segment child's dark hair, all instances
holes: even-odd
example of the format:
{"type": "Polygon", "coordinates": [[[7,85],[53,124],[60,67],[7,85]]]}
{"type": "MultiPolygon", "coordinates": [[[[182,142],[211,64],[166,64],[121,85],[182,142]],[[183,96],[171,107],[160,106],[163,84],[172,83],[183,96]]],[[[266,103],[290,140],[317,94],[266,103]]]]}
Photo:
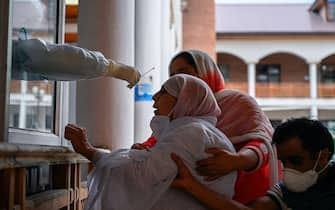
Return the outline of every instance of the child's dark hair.
{"type": "Polygon", "coordinates": [[[171,61],[170,63],[173,63],[177,58],[181,58],[183,59],[197,71],[197,67],[195,61],[193,57],[189,52],[185,51],[184,52],[180,52],[182,53],[176,55],[171,61]]]}
{"type": "Polygon", "coordinates": [[[323,149],[328,148],[329,152],[330,152],[328,160],[333,156],[334,152],[334,144],[332,136],[326,127],[320,122],[315,120],[311,120],[306,118],[299,118],[295,119],[291,119],[278,126],[275,130],[273,137],[273,144],[281,144],[292,138],[298,137],[302,142],[304,148],[309,151],[313,158],[316,158],[318,153],[323,149]]]}

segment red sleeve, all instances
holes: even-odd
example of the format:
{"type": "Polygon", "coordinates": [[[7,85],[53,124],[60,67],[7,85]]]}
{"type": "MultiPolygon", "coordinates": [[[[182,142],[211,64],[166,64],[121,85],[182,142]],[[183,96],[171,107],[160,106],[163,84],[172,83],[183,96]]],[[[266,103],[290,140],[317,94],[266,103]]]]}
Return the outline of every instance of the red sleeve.
{"type": "Polygon", "coordinates": [[[269,158],[269,152],[267,147],[263,142],[262,140],[258,139],[252,139],[239,148],[239,150],[246,149],[251,149],[256,152],[257,155],[259,160],[258,163],[257,167],[253,170],[259,169],[257,168],[263,167],[268,164],[269,158]]]}
{"type": "Polygon", "coordinates": [[[154,136],[150,136],[146,141],[141,144],[143,144],[150,148],[154,147],[157,142],[156,138],[154,136]]]}

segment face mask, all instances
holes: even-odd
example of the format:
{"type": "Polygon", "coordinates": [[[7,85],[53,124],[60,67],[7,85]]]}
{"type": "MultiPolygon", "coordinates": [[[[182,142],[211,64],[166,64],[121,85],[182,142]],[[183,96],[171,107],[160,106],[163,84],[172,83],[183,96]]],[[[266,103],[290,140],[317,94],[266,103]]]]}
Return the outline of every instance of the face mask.
{"type": "Polygon", "coordinates": [[[158,140],[161,135],[165,129],[169,125],[171,116],[172,116],[174,110],[174,106],[170,111],[167,116],[163,115],[155,115],[150,122],[150,126],[152,131],[152,135],[158,140]]]}
{"type": "Polygon", "coordinates": [[[283,173],[283,180],[284,184],[287,188],[289,190],[293,192],[303,192],[305,191],[316,183],[318,179],[318,175],[320,174],[328,167],[329,163],[322,169],[318,172],[314,171],[317,166],[321,155],[321,151],[320,151],[316,162],[312,170],[309,170],[305,172],[301,172],[293,169],[288,168],[284,168],[283,173]]]}

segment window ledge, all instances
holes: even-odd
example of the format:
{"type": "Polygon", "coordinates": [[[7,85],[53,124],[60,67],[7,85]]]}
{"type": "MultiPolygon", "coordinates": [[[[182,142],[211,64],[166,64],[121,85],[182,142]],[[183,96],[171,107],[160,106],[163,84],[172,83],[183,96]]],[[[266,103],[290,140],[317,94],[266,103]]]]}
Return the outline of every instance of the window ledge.
{"type": "Polygon", "coordinates": [[[0,169],[6,168],[23,167],[31,166],[41,164],[53,164],[76,163],[81,163],[90,162],[86,158],[76,153],[71,149],[67,147],[55,146],[30,145],[16,144],[4,143],[0,143],[0,169]]]}
{"type": "Polygon", "coordinates": [[[61,189],[57,189],[59,190],[54,190],[48,191],[41,193],[28,197],[26,201],[27,205],[27,209],[59,209],[68,205],[73,201],[73,199],[69,200],[69,197],[73,197],[71,190],[61,189]]]}

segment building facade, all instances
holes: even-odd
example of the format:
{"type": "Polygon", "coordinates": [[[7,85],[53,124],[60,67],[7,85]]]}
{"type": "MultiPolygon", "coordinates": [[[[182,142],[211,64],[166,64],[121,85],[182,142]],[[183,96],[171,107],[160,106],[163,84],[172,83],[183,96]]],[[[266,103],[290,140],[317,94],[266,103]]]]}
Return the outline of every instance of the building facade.
{"type": "MultiPolygon", "coordinates": [[[[220,4],[216,6],[216,28],[217,40],[216,44],[217,62],[225,77],[227,88],[233,88],[246,92],[255,97],[268,116],[275,125],[288,118],[295,117],[305,117],[322,120],[334,134],[335,112],[335,25],[332,20],[323,18],[320,9],[315,10],[315,3],[311,5],[305,4],[248,5],[220,4]]],[[[328,3],[329,8],[332,3],[328,3]]]]}

